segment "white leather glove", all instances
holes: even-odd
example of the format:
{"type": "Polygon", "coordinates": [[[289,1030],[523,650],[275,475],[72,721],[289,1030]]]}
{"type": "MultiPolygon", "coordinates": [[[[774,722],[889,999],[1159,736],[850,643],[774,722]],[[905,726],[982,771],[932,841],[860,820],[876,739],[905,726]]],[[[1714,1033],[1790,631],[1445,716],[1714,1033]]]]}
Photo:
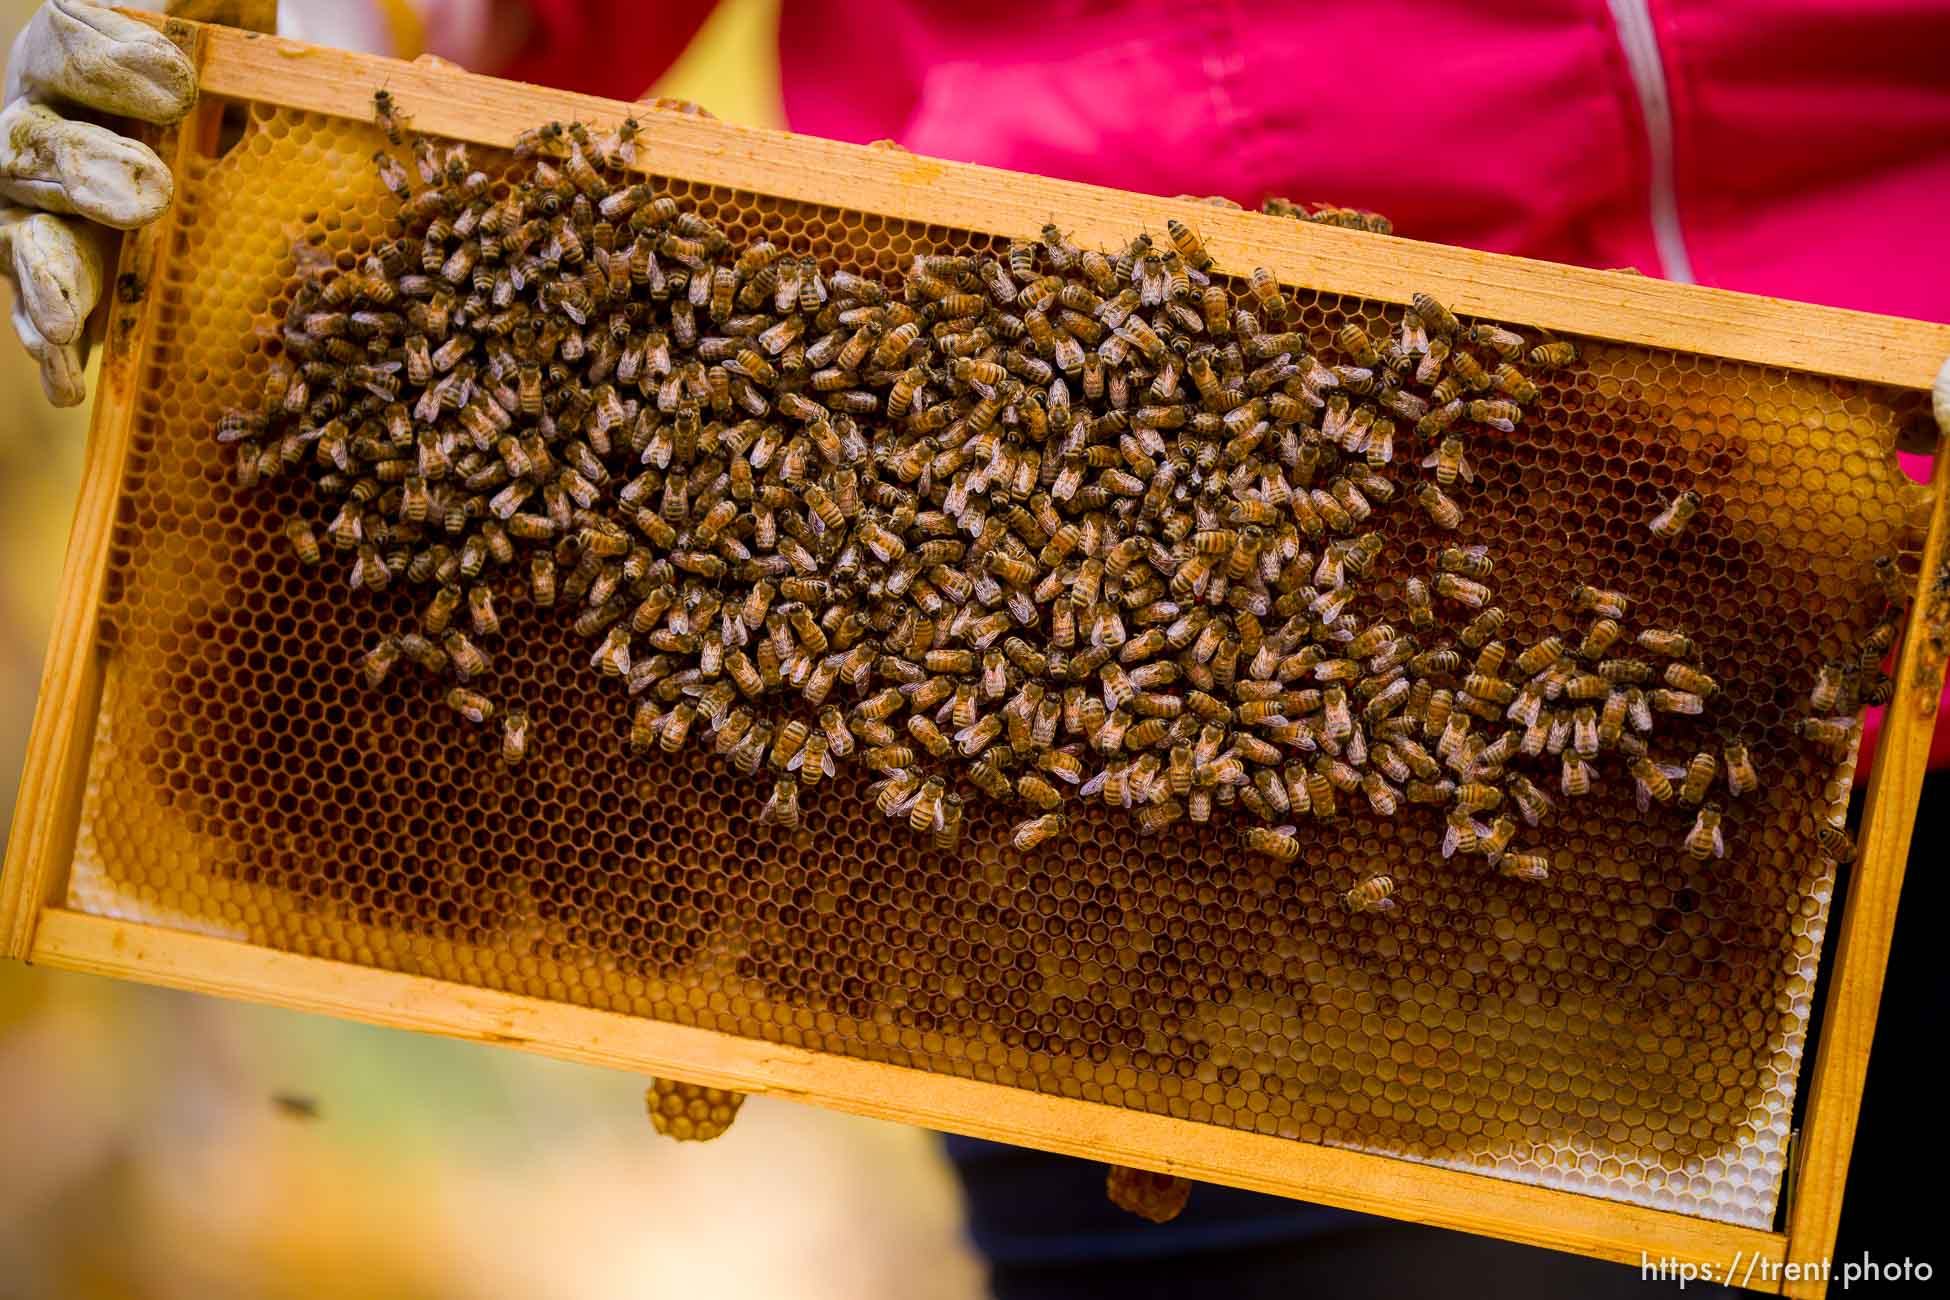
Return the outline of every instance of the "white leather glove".
{"type": "Polygon", "coordinates": [[[158,31],[86,0],[47,0],[21,31],[9,56],[0,121],[0,271],[14,282],[13,326],[39,365],[48,399],[60,406],[83,401],[84,326],[101,293],[104,275],[103,246],[93,225],[129,230],[154,220],[167,209],[173,190],[172,174],[152,150],[98,125],[66,120],[54,106],[70,105],[156,123],[172,123],[188,112],[196,97],[195,71],[189,59],[158,31]]]}

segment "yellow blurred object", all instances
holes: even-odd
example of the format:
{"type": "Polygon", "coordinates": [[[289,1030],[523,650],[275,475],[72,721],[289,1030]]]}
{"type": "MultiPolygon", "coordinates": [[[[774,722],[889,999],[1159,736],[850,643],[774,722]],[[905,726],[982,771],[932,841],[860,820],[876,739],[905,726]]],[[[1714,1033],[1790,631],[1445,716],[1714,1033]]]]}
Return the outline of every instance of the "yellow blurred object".
{"type": "Polygon", "coordinates": [[[169,0],[163,10],[171,16],[195,21],[216,23],[258,32],[275,32],[279,0],[169,0]]]}
{"type": "Polygon", "coordinates": [[[415,59],[426,50],[426,28],[418,12],[407,0],[377,0],[377,6],[391,36],[392,47],[397,58],[415,59]]]}
{"type": "Polygon", "coordinates": [[[649,91],[649,95],[696,102],[720,120],[746,126],[780,129],[786,125],[779,91],[778,32],[780,0],[721,0],[689,46],[649,91]]]}

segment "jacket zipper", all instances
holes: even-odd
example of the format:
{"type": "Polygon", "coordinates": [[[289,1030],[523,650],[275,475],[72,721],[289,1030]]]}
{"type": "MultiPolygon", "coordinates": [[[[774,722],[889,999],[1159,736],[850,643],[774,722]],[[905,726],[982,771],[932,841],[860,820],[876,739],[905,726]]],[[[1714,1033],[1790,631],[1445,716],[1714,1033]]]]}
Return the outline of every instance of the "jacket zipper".
{"type": "Polygon", "coordinates": [[[1665,278],[1682,283],[1696,282],[1677,204],[1673,114],[1661,54],[1648,0],[1607,0],[1616,31],[1634,83],[1646,137],[1650,167],[1649,204],[1652,233],[1665,278]]]}

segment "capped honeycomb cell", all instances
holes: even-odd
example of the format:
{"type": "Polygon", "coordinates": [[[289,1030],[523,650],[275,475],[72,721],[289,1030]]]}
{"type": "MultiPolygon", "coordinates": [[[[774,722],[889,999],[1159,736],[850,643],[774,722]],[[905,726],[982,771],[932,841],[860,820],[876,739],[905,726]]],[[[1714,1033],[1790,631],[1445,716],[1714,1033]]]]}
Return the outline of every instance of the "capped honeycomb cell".
{"type": "MultiPolygon", "coordinates": [[[[1510,643],[1585,635],[1572,580],[1626,594],[1638,616],[1690,635],[1721,686],[1709,718],[1672,723],[1679,749],[1746,745],[1760,788],[1727,812],[1725,859],[1687,852],[1688,819],[1640,816],[1630,781],[1604,778],[1556,829],[1550,878],[1536,885],[1442,860],[1440,819],[1347,816],[1307,828],[1295,862],[1244,853],[1224,817],[1152,838],[1093,802],[1061,842],[1028,852],[1011,846],[1012,812],[971,798],[959,844],[946,851],[875,814],[865,774],[843,766],[790,829],[760,820],[770,783],[743,779],[703,752],[634,752],[629,711],[561,619],[522,600],[500,608],[493,669],[497,707],[524,711],[536,743],[517,773],[497,759],[500,730],[459,721],[434,682],[409,677],[370,689],[361,662],[370,645],[418,618],[425,591],[350,592],[337,565],[300,565],[285,527],[309,502],[301,477],[242,491],[211,432],[224,412],[256,406],[301,265],[321,256],[348,270],[389,231],[394,204],[372,173],[376,128],[257,106],[235,148],[178,176],[177,237],[137,413],[101,609],[105,676],[69,905],[272,947],[1302,1141],[1337,1145],[1764,1228],[1772,1221],[1833,876],[1819,845],[1827,762],[1793,732],[1821,664],[1856,645],[1880,613],[1872,561],[1901,547],[1911,495],[1890,451],[1914,398],[1860,384],[1583,338],[1577,365],[1549,373],[1516,431],[1473,453],[1459,535],[1403,510],[1391,526],[1406,569],[1428,570],[1451,541],[1491,548],[1510,643]],[[1687,489],[1702,497],[1680,545],[1661,545],[1645,525],[1687,489]],[[1392,913],[1349,910],[1348,883],[1384,873],[1394,881],[1392,913]]],[[[740,242],[763,238],[825,267],[891,280],[919,253],[1006,253],[1009,232],[961,231],[653,177],[740,242]]],[[[1347,323],[1385,336],[1401,307],[1308,291],[1290,324],[1328,352],[1347,323]]],[[[738,1097],[659,1081],[648,1101],[661,1130],[697,1137],[728,1123],[738,1097]]]]}

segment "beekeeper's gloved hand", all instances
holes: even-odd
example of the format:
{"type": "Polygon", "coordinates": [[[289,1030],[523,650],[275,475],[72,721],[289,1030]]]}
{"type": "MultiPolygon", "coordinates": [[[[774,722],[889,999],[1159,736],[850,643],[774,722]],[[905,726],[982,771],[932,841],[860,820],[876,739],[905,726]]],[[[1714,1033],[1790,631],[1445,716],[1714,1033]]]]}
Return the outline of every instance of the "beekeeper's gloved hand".
{"type": "Polygon", "coordinates": [[[14,281],[13,327],[39,364],[48,399],[60,406],[83,401],[84,328],[104,284],[104,249],[98,226],[129,230],[154,220],[168,208],[173,188],[171,173],[153,151],[108,129],[61,116],[62,107],[79,107],[155,123],[172,123],[188,112],[196,96],[195,69],[188,58],[158,31],[85,0],[46,0],[16,38],[6,68],[4,108],[0,108],[0,272],[14,281]]]}

